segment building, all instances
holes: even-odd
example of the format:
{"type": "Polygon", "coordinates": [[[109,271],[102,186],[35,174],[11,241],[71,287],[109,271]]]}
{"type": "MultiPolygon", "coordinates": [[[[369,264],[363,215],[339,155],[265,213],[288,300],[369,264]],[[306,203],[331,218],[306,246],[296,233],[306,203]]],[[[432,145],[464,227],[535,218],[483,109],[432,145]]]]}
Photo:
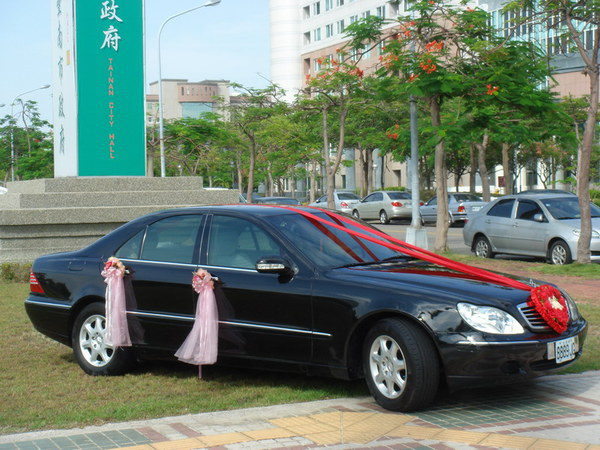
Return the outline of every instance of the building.
{"type": "MultiPolygon", "coordinates": [[[[319,61],[330,58],[336,54],[336,50],[344,44],[344,29],[350,24],[362,18],[373,15],[381,17],[396,17],[407,10],[406,0],[396,1],[370,0],[270,0],[271,80],[284,89],[288,100],[293,101],[295,97],[304,86],[307,75],[314,75],[322,69],[319,61]]],[[[373,158],[372,176],[374,188],[409,185],[406,163],[392,160],[391,156],[381,156],[377,151],[373,158]]],[[[361,169],[354,149],[346,149],[344,159],[356,162],[352,167],[341,167],[336,182],[336,189],[360,190],[361,169]]],[[[378,63],[379,49],[375,49],[362,57],[359,65],[363,70],[367,71],[378,63]]]]}
{"type": "MultiPolygon", "coordinates": [[[[206,80],[198,82],[190,82],[186,79],[162,79],[163,97],[163,119],[168,120],[182,118],[198,118],[202,113],[211,112],[225,115],[224,106],[235,100],[235,96],[230,95],[228,80],[206,80]]],[[[158,122],[158,80],[149,84],[149,92],[146,96],[147,108],[147,121],[150,125],[158,122]]]]}

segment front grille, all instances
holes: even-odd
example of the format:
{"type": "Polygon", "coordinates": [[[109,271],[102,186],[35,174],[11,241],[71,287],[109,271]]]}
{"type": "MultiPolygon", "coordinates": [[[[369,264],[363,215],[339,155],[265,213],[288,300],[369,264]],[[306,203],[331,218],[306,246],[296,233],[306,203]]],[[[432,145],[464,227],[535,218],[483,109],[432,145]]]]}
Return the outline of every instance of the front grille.
{"type": "Polygon", "coordinates": [[[535,307],[529,306],[526,302],[518,305],[518,308],[523,317],[526,321],[529,327],[532,331],[541,332],[547,332],[552,330],[546,323],[539,313],[533,308],[535,307]]]}

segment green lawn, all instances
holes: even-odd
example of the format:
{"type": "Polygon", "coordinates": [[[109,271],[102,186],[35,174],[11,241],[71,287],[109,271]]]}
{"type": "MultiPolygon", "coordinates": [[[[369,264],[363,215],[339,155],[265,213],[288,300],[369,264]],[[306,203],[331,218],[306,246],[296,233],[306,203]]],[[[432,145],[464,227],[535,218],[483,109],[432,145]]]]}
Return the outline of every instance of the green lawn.
{"type": "MultiPolygon", "coordinates": [[[[23,302],[28,290],[28,284],[0,283],[0,434],[49,428],[62,428],[200,412],[230,409],[369,394],[362,381],[351,382],[278,373],[211,367],[203,368],[204,379],[198,380],[196,366],[176,363],[146,363],[130,374],[118,377],[90,377],[83,372],[74,360],[70,349],[43,336],[34,330],[23,308],[23,302]]],[[[600,346],[600,334],[597,328],[591,327],[584,356],[565,372],[600,369],[600,356],[590,350],[600,346]]],[[[600,324],[600,306],[581,305],[581,311],[591,323],[600,324]]]]}

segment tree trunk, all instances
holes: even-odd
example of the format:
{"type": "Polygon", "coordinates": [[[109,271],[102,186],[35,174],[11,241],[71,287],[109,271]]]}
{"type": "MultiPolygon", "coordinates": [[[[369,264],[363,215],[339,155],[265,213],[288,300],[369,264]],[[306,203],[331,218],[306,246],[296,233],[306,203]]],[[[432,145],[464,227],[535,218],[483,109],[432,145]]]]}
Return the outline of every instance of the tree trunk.
{"type": "Polygon", "coordinates": [[[296,198],[297,182],[297,181],[294,175],[292,175],[291,180],[291,194],[292,198],[296,198]]]}
{"type": "Polygon", "coordinates": [[[478,151],[477,158],[478,156],[478,164],[479,172],[482,183],[482,194],[484,202],[488,202],[491,200],[490,191],[490,187],[488,173],[485,160],[486,156],[486,153],[489,141],[489,134],[485,132],[481,143],[476,144],[478,151]]]}
{"type": "Polygon", "coordinates": [[[154,156],[155,150],[153,145],[148,145],[147,147],[146,160],[146,176],[149,177],[154,177],[154,156]]]}
{"type": "Polygon", "coordinates": [[[236,152],[236,161],[235,161],[237,173],[238,190],[241,195],[243,192],[243,176],[241,160],[241,156],[239,152],[236,152]]]}
{"type": "Polygon", "coordinates": [[[316,198],[316,176],[315,174],[318,169],[318,167],[316,163],[312,162],[311,164],[310,162],[310,168],[309,173],[310,181],[309,202],[311,203],[315,202],[316,198]]]}
{"type": "Polygon", "coordinates": [[[502,143],[502,160],[504,179],[505,186],[504,191],[505,195],[512,195],[512,186],[513,185],[512,178],[512,173],[510,170],[510,145],[506,143],[502,143]]]}
{"type": "Polygon", "coordinates": [[[253,203],[252,196],[254,180],[255,157],[256,153],[256,146],[255,142],[251,139],[251,143],[249,155],[249,168],[248,175],[247,198],[247,203],[253,203]]]}
{"type": "MultiPolygon", "coordinates": [[[[435,173],[436,185],[437,207],[436,234],[435,235],[435,252],[440,253],[448,251],[447,242],[447,237],[449,226],[448,195],[447,190],[447,173],[445,157],[445,139],[441,137],[435,148],[435,173]]],[[[440,107],[439,99],[435,97],[430,100],[430,112],[432,125],[437,128],[441,126],[440,107]]]]}
{"type": "Polygon", "coordinates": [[[373,188],[373,172],[372,168],[373,164],[373,149],[365,149],[365,158],[366,164],[365,162],[366,180],[366,189],[365,196],[372,192],[373,188]]]}
{"type": "Polygon", "coordinates": [[[274,181],[271,168],[271,163],[269,162],[267,167],[268,183],[267,196],[273,196],[274,188],[274,181]]]}
{"type": "Polygon", "coordinates": [[[590,193],[589,189],[590,181],[590,164],[598,111],[599,93],[599,80],[598,67],[596,66],[593,71],[588,69],[588,75],[590,78],[590,104],[585,125],[582,144],[579,148],[578,153],[577,176],[577,192],[579,200],[579,205],[581,213],[581,226],[577,249],[577,262],[582,263],[591,263],[591,258],[590,246],[591,242],[591,222],[590,193]]]}
{"type": "Polygon", "coordinates": [[[474,144],[470,144],[470,159],[469,182],[469,188],[470,192],[475,193],[476,191],[476,182],[477,166],[477,162],[475,152],[475,148],[474,144]]]}

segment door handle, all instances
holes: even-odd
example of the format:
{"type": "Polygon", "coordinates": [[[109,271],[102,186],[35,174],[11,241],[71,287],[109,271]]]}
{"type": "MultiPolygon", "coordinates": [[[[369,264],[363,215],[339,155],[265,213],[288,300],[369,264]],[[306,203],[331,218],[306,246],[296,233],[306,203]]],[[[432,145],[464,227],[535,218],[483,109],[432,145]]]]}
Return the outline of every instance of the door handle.
{"type": "Polygon", "coordinates": [[[76,262],[70,262],[68,266],[69,271],[82,271],[84,267],[85,263],[86,262],[78,261],[76,262]]]}
{"type": "Polygon", "coordinates": [[[485,222],[486,224],[490,224],[491,222],[491,220],[490,219],[486,219],[485,222]]]}

